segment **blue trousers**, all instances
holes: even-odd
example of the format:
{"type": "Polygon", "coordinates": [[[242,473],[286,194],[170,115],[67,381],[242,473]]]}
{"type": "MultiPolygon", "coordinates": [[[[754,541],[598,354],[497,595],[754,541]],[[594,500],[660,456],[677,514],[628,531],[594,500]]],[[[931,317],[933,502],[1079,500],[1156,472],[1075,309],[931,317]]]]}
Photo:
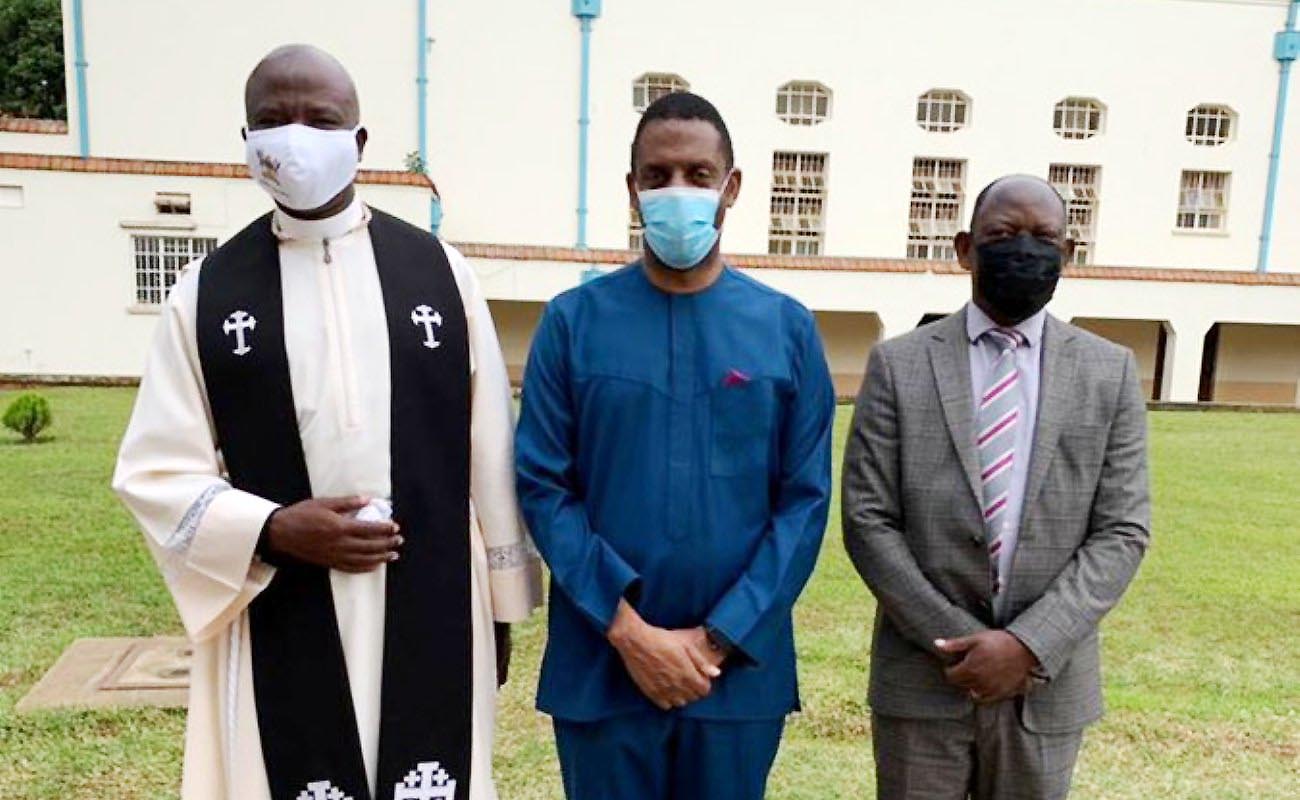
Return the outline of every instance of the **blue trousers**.
{"type": "Polygon", "coordinates": [[[588,724],[554,720],[558,753],[566,796],[571,800],[762,800],[768,775],[777,752],[785,720],[729,722],[687,719],[676,714],[634,713],[588,724]]]}

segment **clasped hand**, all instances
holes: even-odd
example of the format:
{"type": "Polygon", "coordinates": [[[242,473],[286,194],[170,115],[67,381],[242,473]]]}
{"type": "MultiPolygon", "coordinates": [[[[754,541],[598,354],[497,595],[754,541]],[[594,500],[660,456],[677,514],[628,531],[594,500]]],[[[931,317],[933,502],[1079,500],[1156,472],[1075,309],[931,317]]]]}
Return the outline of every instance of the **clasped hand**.
{"type": "Polygon", "coordinates": [[[367,505],[370,500],[360,497],[311,499],[278,509],[272,515],[268,524],[269,546],[274,553],[286,555],[302,562],[350,573],[368,572],[398,558],[398,549],[404,541],[397,524],[391,521],[367,522],[356,520],[353,514],[367,505]]]}
{"type": "Polygon", "coordinates": [[[656,627],[645,622],[626,601],[621,600],[613,622],[606,635],[619,654],[629,674],[642,693],[662,710],[682,707],[706,697],[711,691],[713,680],[721,676],[722,655],[709,646],[708,638],[703,628],[672,630],[656,627]]]}
{"type": "Polygon", "coordinates": [[[1031,684],[1030,673],[1037,665],[1037,659],[1019,639],[1003,630],[987,630],[967,637],[936,640],[935,645],[938,650],[955,658],[945,670],[945,677],[950,683],[967,691],[973,700],[979,703],[995,703],[1027,692],[1031,684]]]}

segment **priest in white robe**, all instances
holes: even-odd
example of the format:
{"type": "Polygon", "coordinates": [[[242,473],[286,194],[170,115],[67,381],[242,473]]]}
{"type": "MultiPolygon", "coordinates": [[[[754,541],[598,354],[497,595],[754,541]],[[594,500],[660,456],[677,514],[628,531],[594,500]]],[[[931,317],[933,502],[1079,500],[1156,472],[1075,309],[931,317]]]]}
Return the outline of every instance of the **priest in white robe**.
{"type": "MultiPolygon", "coordinates": [[[[398,785],[383,785],[379,771],[385,665],[386,581],[409,547],[411,522],[392,523],[395,386],[390,335],[405,330],[391,321],[394,289],[382,281],[371,231],[377,214],[359,201],[352,186],[365,137],[351,80],[336,60],[311,47],[288,47],[269,54],[250,78],[247,91],[250,170],[277,202],[268,224],[278,258],[283,347],[300,450],[313,500],[287,505],[235,486],[223,452],[205,377],[217,374],[200,353],[200,293],[213,256],[186,269],[173,288],[160,320],[112,485],[144,530],[194,648],[182,791],[183,800],[347,800],[445,796],[414,791],[456,782],[429,762],[414,764],[398,785]],[[349,790],[321,776],[294,794],[272,792],[264,759],[250,635],[250,605],[277,580],[277,565],[301,562],[325,565],[359,751],[366,786],[349,790]]],[[[447,798],[495,799],[491,771],[499,645],[508,647],[508,623],[524,620],[540,603],[540,567],[516,508],[512,449],[513,411],[509,382],[486,301],[466,260],[453,248],[430,238],[431,247],[440,247],[459,297],[468,349],[468,523],[463,532],[467,553],[471,680],[469,767],[447,798]]],[[[280,334],[234,313],[211,335],[228,344],[235,363],[280,334]]],[[[443,330],[411,310],[410,333],[434,354],[443,330]]],[[[442,444],[432,440],[415,445],[433,452],[442,444]]],[[[226,386],[231,393],[258,389],[226,386]]]]}

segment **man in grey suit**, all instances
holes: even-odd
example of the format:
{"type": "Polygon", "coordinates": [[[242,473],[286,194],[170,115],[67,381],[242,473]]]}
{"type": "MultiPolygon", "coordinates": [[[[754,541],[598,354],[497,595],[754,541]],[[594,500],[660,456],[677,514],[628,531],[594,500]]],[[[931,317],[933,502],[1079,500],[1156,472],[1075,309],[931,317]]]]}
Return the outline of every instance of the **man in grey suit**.
{"type": "Polygon", "coordinates": [[[1133,353],[1052,317],[1044,309],[1075,246],[1067,237],[1064,204],[1050,184],[1030,176],[1011,176],[992,183],[977,199],[970,230],[955,237],[960,262],[972,275],[973,300],[955,315],[879,345],[871,353],[845,455],[842,514],[845,545],[859,573],[878,600],[869,691],[880,799],[1045,799],[1066,797],[1084,728],[1102,715],[1097,625],[1132,580],[1149,542],[1149,508],[1144,401],[1133,353]]]}

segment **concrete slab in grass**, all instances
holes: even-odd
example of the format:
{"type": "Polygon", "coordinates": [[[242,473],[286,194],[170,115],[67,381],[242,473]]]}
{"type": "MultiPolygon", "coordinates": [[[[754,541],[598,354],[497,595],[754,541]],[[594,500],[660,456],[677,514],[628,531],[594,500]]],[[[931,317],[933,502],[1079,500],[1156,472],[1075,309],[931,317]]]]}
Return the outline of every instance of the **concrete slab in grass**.
{"type": "Polygon", "coordinates": [[[62,708],[183,707],[187,704],[192,648],[185,639],[173,637],[147,638],[90,638],[77,640],[67,648],[54,665],[16,706],[17,713],[62,708]]]}

